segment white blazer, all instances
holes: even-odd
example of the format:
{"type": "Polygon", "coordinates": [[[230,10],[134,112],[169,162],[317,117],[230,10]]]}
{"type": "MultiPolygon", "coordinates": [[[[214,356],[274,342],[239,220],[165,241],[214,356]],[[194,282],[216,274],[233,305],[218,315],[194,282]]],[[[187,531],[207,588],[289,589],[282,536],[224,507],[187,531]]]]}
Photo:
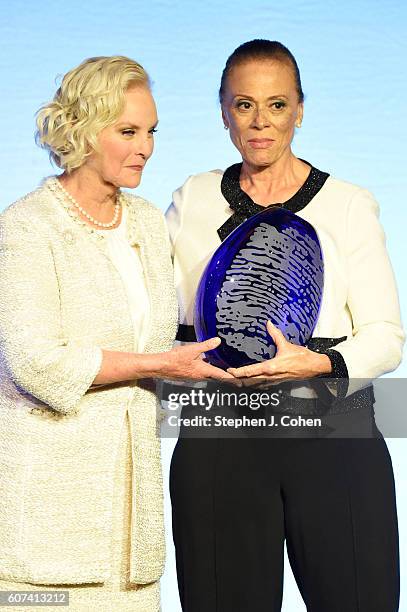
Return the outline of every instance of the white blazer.
{"type": "MultiPolygon", "coordinates": [[[[129,414],[133,457],[130,580],[139,584],[157,581],[163,571],[165,551],[160,441],[157,435],[158,401],[155,392],[141,381],[131,381],[91,388],[94,377],[100,369],[102,350],[136,351],[134,324],[125,286],[109,255],[106,236],[94,230],[77,216],[67,201],[60,202],[52,189],[53,179],[49,179],[34,191],[7,208],[0,217],[0,578],[13,581],[51,584],[104,582],[110,574],[110,550],[115,459],[124,417],[129,414]]],[[[142,198],[125,193],[122,200],[128,215],[127,236],[130,246],[138,245],[150,300],[150,319],[144,352],[153,353],[169,350],[172,345],[177,323],[177,309],[167,230],[162,213],[142,198]]]]}
{"type": "MultiPolygon", "coordinates": [[[[324,285],[321,309],[313,337],[336,338],[347,337],[334,347],[344,358],[350,381],[348,395],[366,385],[365,379],[372,379],[395,369],[401,360],[404,335],[401,324],[398,296],[394,275],[385,245],[385,235],[378,219],[379,207],[371,193],[365,189],[329,176],[322,187],[303,209],[296,213],[314,226],[320,239],[324,261],[324,285]]],[[[195,293],[201,276],[214,251],[221,243],[217,230],[233,213],[221,190],[222,170],[215,170],[190,177],[173,195],[173,202],[166,213],[172,244],[176,283],[182,324],[192,325],[195,293]]]]}

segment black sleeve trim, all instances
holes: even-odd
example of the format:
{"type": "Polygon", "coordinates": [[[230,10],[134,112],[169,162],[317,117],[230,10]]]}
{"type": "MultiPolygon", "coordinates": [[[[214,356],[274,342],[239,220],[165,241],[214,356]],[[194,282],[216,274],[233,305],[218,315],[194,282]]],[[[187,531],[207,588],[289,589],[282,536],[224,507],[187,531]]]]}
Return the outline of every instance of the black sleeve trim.
{"type": "Polygon", "coordinates": [[[327,355],[331,362],[332,370],[329,375],[324,375],[324,378],[335,379],[337,395],[337,399],[343,399],[346,395],[348,390],[349,384],[349,375],[347,367],[343,357],[339,352],[333,349],[329,349],[323,352],[323,354],[327,355]]]}
{"type": "Polygon", "coordinates": [[[331,362],[332,372],[328,375],[323,375],[329,378],[340,378],[349,379],[349,376],[347,367],[343,357],[339,352],[333,349],[329,349],[321,353],[327,355],[331,362]]]}

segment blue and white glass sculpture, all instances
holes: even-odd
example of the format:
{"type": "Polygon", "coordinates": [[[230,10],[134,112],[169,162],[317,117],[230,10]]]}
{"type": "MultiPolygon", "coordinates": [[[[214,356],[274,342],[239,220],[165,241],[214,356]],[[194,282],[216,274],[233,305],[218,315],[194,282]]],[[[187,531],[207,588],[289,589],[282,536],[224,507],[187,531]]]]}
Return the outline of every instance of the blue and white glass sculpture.
{"type": "Polygon", "coordinates": [[[218,335],[222,341],[221,346],[207,353],[207,358],[212,364],[222,368],[242,366],[272,358],[275,354],[276,348],[266,329],[267,319],[282,331],[286,339],[298,345],[305,345],[311,337],[318,318],[322,298],[323,284],[323,261],[320,243],[316,232],[312,225],[295,214],[280,207],[266,209],[251,217],[235,229],[217,249],[208,264],[201,278],[196,295],[194,325],[198,342],[218,335]]]}

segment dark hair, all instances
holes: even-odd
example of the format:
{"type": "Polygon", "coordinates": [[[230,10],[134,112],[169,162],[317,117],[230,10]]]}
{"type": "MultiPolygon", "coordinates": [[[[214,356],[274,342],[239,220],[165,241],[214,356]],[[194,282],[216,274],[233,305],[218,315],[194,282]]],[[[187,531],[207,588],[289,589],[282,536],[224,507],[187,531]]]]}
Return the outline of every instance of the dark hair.
{"type": "Polygon", "coordinates": [[[236,66],[252,60],[275,60],[285,62],[290,64],[293,70],[298,97],[301,104],[304,100],[304,95],[301,84],[300,73],[295,58],[288,48],[279,42],[262,39],[255,39],[242,44],[234,50],[227,60],[225,67],[222,74],[219,92],[219,100],[222,105],[223,98],[225,91],[227,78],[231,70],[236,66]]]}

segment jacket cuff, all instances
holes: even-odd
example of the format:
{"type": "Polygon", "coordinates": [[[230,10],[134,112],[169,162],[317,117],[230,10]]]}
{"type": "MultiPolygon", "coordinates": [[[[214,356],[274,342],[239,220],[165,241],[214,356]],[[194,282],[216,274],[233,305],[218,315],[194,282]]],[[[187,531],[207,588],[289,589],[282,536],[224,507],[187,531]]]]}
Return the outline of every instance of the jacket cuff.
{"type": "Polygon", "coordinates": [[[341,399],[345,397],[347,393],[349,385],[349,373],[343,356],[337,351],[333,349],[328,349],[320,353],[327,355],[330,360],[332,369],[331,374],[324,374],[322,377],[332,379],[328,382],[332,382],[335,390],[337,399],[341,399]]]}

